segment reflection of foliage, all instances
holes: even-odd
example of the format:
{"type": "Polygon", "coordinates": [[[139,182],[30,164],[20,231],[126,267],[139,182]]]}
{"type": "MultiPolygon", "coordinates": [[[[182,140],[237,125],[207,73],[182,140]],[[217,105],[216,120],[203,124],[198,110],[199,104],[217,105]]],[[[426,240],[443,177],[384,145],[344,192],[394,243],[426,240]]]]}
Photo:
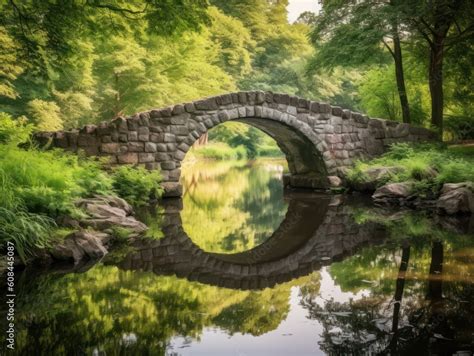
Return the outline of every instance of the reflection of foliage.
{"type": "MultiPolygon", "coordinates": [[[[97,265],[88,272],[61,276],[52,274],[38,276],[32,280],[32,276],[23,275],[19,285],[17,324],[18,328],[17,345],[19,354],[34,354],[37,349],[48,355],[74,354],[79,350],[85,354],[92,354],[94,349],[109,354],[163,354],[167,344],[173,336],[188,336],[198,339],[203,327],[215,325],[231,333],[240,332],[258,335],[276,328],[289,311],[288,301],[291,284],[282,284],[275,288],[261,291],[235,291],[201,284],[174,277],[158,277],[149,273],[122,271],[110,266],[97,265]]],[[[304,283],[304,277],[297,280],[304,283]]]]}
{"type": "Polygon", "coordinates": [[[199,162],[191,166],[184,167],[182,176],[185,193],[183,200],[184,208],[182,212],[183,226],[193,241],[206,251],[219,252],[239,252],[252,248],[261,243],[274,232],[283,219],[287,205],[282,198],[283,192],[279,173],[281,169],[278,161],[263,162],[259,161],[246,166],[243,162],[199,162]]]}
{"type": "Polygon", "coordinates": [[[348,303],[339,303],[332,300],[327,301],[323,307],[309,300],[302,302],[303,306],[308,309],[310,318],[320,320],[324,329],[322,336],[321,349],[331,355],[360,355],[365,354],[369,351],[374,352],[381,351],[384,345],[384,334],[378,329],[373,321],[377,314],[376,312],[379,306],[381,301],[377,299],[364,298],[358,301],[351,301],[348,303]]]}
{"type": "Polygon", "coordinates": [[[146,232],[146,237],[157,239],[161,239],[164,235],[162,230],[163,214],[163,208],[159,205],[149,205],[151,206],[142,207],[137,209],[137,216],[141,222],[143,222],[148,228],[146,232]]]}
{"type": "Polygon", "coordinates": [[[470,340],[471,331],[468,321],[473,312],[471,303],[465,303],[473,297],[474,268],[471,237],[443,228],[426,215],[406,212],[390,216],[377,208],[365,211],[355,210],[355,219],[362,224],[373,222],[384,225],[390,237],[382,246],[368,247],[341,262],[333,263],[329,270],[332,277],[343,291],[358,292],[363,291],[365,296],[360,299],[347,302],[326,301],[318,302],[315,296],[304,297],[300,303],[309,311],[309,317],[320,321],[324,328],[321,344],[323,350],[329,354],[361,354],[372,353],[411,354],[421,351],[426,352],[427,345],[434,345],[432,349],[450,354],[470,340]],[[401,244],[409,246],[411,250],[406,273],[400,274],[402,257],[401,244]],[[438,274],[430,272],[433,265],[441,266],[438,274]],[[396,313],[397,300],[401,300],[400,311],[396,313]],[[434,296],[429,293],[434,289],[440,292],[434,296]]]}
{"type": "Polygon", "coordinates": [[[288,298],[289,294],[287,288],[277,287],[273,289],[267,289],[261,292],[252,292],[238,304],[234,304],[224,309],[213,321],[218,326],[228,331],[231,335],[236,332],[245,333],[249,333],[253,335],[261,335],[277,328],[281,321],[285,319],[289,311],[288,298]]]}

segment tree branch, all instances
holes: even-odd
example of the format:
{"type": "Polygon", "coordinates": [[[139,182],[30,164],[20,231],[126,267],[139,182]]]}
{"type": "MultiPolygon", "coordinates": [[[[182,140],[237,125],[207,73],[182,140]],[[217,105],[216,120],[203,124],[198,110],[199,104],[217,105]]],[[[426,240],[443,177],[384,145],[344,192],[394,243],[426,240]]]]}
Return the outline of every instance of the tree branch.
{"type": "Polygon", "coordinates": [[[86,4],[89,6],[98,8],[102,8],[110,10],[116,12],[124,13],[128,13],[134,15],[140,15],[146,13],[148,6],[148,2],[142,10],[134,10],[126,8],[119,7],[108,4],[92,3],[90,1],[86,1],[86,4]]]}
{"type": "Polygon", "coordinates": [[[395,54],[392,49],[384,39],[382,37],[382,41],[385,46],[389,51],[393,58],[395,58],[395,54]]]}

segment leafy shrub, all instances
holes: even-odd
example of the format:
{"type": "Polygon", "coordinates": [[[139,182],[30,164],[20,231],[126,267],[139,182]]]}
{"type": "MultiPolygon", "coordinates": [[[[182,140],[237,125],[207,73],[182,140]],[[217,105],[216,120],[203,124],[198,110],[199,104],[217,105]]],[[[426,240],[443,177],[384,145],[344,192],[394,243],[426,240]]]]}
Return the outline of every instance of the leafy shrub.
{"type": "Polygon", "coordinates": [[[449,135],[449,139],[454,140],[467,140],[474,139],[474,116],[454,116],[447,119],[444,125],[446,130],[449,135]]]}
{"type": "Polygon", "coordinates": [[[15,120],[8,114],[0,111],[0,144],[10,144],[17,145],[24,142],[28,141],[33,130],[33,125],[29,124],[28,123],[26,118],[20,118],[15,120]]]}
{"type": "Polygon", "coordinates": [[[137,206],[146,205],[151,197],[159,198],[163,191],[160,185],[161,179],[161,175],[159,171],[149,171],[142,167],[121,166],[121,167],[115,169],[112,175],[114,189],[117,194],[131,204],[137,206]]]}

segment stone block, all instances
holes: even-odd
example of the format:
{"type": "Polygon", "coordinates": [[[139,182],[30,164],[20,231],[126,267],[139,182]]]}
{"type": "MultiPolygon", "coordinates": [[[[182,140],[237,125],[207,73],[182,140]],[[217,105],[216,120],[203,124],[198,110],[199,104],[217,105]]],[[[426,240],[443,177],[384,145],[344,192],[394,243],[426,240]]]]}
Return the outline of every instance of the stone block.
{"type": "MultiPolygon", "coordinates": [[[[174,125],[172,126],[171,127],[171,133],[177,135],[188,135],[189,131],[190,130],[186,127],[188,126],[174,125]]],[[[211,122],[212,124],[212,121],[211,122]]]]}
{"type": "Polygon", "coordinates": [[[128,151],[131,152],[144,152],[144,143],[142,142],[129,142],[128,145],[128,151]]]}
{"type": "Polygon", "coordinates": [[[106,153],[111,154],[120,152],[119,151],[119,144],[117,143],[103,143],[100,148],[100,150],[102,153],[106,153]]]}
{"type": "Polygon", "coordinates": [[[138,155],[139,163],[155,162],[155,155],[152,153],[139,153],[138,155]]]}
{"type": "Polygon", "coordinates": [[[149,134],[139,134],[138,137],[138,141],[145,142],[150,141],[149,134]]]}
{"type": "Polygon", "coordinates": [[[216,102],[216,98],[210,98],[202,100],[201,100],[194,102],[195,108],[198,110],[214,110],[218,109],[218,106],[216,102]]]}
{"type": "Polygon", "coordinates": [[[159,152],[166,152],[167,150],[167,145],[163,143],[160,143],[156,144],[156,151],[159,152]]]}
{"type": "Polygon", "coordinates": [[[145,150],[145,152],[153,152],[153,153],[157,151],[157,147],[156,143],[150,142],[145,142],[144,148],[145,150]]]}
{"type": "Polygon", "coordinates": [[[161,162],[161,169],[164,170],[174,170],[176,167],[176,163],[173,161],[164,161],[166,162],[161,162]]]}
{"type": "Polygon", "coordinates": [[[138,163],[138,155],[137,153],[130,152],[126,153],[117,155],[117,162],[120,164],[134,164],[138,163]]]}
{"type": "Polygon", "coordinates": [[[164,141],[165,143],[172,142],[176,142],[176,136],[174,134],[166,133],[164,135],[164,141]]]}

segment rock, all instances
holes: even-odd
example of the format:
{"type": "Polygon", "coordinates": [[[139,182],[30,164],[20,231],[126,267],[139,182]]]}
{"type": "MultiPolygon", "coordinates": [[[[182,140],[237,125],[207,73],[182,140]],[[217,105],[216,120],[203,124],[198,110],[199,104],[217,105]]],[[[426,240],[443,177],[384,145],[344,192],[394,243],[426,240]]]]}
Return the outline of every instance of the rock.
{"type": "Polygon", "coordinates": [[[92,198],[82,199],[76,201],[76,206],[83,207],[85,204],[90,203],[94,204],[97,203],[101,203],[105,204],[124,210],[126,213],[126,215],[132,215],[134,212],[132,207],[123,199],[115,196],[96,195],[92,198]]]}
{"type": "Polygon", "coordinates": [[[461,188],[467,188],[471,190],[472,191],[474,191],[474,183],[472,182],[462,182],[460,183],[445,183],[440,191],[441,195],[450,191],[455,190],[461,188]]]}
{"type": "Polygon", "coordinates": [[[387,184],[377,189],[372,196],[372,198],[376,204],[391,204],[396,203],[400,204],[400,202],[404,200],[410,196],[411,192],[412,184],[407,182],[401,183],[395,183],[387,184]]]}
{"type": "Polygon", "coordinates": [[[360,191],[375,191],[377,188],[377,186],[383,183],[391,176],[401,172],[404,170],[404,167],[393,166],[391,167],[378,167],[370,168],[364,172],[365,178],[361,181],[350,182],[350,186],[355,190],[360,191]]]}
{"type": "Polygon", "coordinates": [[[56,245],[50,252],[55,259],[62,260],[74,260],[75,265],[86,258],[93,259],[97,259],[103,257],[107,252],[106,248],[103,245],[101,240],[103,234],[89,231],[78,231],[67,235],[64,241],[56,245]]]}
{"type": "Polygon", "coordinates": [[[440,212],[443,212],[448,214],[467,213],[474,213],[474,203],[473,184],[469,182],[462,183],[452,184],[450,183],[444,184],[441,190],[441,195],[437,201],[436,206],[440,212]]]}
{"type": "Polygon", "coordinates": [[[333,187],[340,187],[342,184],[342,179],[337,176],[328,176],[327,178],[330,186],[333,187]]]}
{"type": "Polygon", "coordinates": [[[141,222],[137,220],[132,216],[133,210],[131,206],[124,200],[118,197],[106,196],[95,196],[94,198],[82,199],[76,202],[76,205],[84,209],[88,216],[85,218],[78,221],[83,228],[90,227],[96,230],[104,230],[115,227],[127,228],[133,234],[140,234],[147,230],[147,226],[141,222]]]}
{"type": "Polygon", "coordinates": [[[182,185],[177,182],[165,182],[161,184],[161,185],[164,190],[163,198],[164,197],[181,197],[183,192],[182,189],[182,185]]]}

